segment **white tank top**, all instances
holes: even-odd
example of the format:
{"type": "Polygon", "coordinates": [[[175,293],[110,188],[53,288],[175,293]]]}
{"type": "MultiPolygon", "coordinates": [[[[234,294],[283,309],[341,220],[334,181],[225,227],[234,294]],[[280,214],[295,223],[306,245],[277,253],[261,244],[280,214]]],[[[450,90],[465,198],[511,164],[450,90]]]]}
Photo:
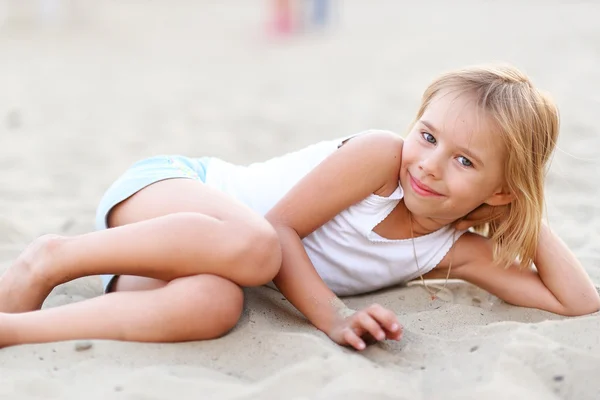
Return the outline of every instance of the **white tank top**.
{"type": "MultiPolygon", "coordinates": [[[[387,217],[403,197],[403,189],[399,186],[388,198],[372,194],[342,212],[303,239],[305,249],[319,275],[333,292],[341,296],[365,293],[414,279],[432,270],[443,258],[453,245],[453,237],[457,240],[463,232],[447,226],[430,234],[413,239],[420,269],[415,261],[411,239],[397,240],[386,239],[373,232],[374,227],[387,217]]],[[[343,141],[356,135],[324,141],[264,162],[254,163],[247,166],[235,165],[217,158],[211,158],[207,168],[206,183],[219,189],[241,201],[262,215],[266,214],[285,194],[290,188],[328,156],[339,148],[343,141]]]]}

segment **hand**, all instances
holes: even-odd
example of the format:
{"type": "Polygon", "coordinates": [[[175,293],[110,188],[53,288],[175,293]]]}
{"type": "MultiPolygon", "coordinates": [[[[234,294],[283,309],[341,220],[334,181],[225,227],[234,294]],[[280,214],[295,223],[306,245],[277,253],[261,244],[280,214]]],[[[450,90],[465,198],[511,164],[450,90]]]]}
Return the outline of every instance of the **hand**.
{"type": "Polygon", "coordinates": [[[366,344],[365,340],[375,340],[380,341],[385,339],[400,340],[402,333],[402,328],[398,322],[396,314],[389,310],[377,304],[373,304],[367,308],[356,312],[334,324],[327,335],[335,342],[341,345],[349,345],[358,350],[362,350],[366,348],[366,344]]]}
{"type": "Polygon", "coordinates": [[[483,204],[454,223],[454,227],[459,230],[466,230],[472,227],[503,218],[505,217],[508,210],[508,206],[490,206],[486,204],[483,204]]]}

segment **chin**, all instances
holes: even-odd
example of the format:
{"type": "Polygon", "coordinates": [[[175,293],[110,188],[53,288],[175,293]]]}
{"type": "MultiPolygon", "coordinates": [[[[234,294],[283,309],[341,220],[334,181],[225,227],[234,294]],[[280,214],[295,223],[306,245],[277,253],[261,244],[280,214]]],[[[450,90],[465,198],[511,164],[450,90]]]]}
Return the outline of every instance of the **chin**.
{"type": "Polygon", "coordinates": [[[404,204],[408,211],[412,214],[416,216],[428,216],[430,213],[429,207],[424,207],[422,203],[417,199],[413,198],[410,194],[407,196],[405,191],[404,204]]]}
{"type": "Polygon", "coordinates": [[[440,215],[440,208],[438,207],[427,206],[423,204],[423,202],[409,196],[404,198],[405,206],[410,213],[414,216],[419,217],[426,218],[443,223],[450,223],[459,218],[455,217],[446,215],[440,215]]]}

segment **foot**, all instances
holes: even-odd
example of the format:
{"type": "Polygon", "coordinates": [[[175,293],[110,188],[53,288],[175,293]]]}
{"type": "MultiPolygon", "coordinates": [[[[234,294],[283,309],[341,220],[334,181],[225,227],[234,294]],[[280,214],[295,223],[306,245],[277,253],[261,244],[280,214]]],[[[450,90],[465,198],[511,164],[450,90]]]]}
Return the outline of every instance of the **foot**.
{"type": "Polygon", "coordinates": [[[44,301],[54,287],[49,276],[51,269],[53,255],[62,238],[55,235],[45,235],[35,240],[24,250],[10,267],[0,277],[0,312],[11,313],[25,312],[40,309],[44,301]]]}

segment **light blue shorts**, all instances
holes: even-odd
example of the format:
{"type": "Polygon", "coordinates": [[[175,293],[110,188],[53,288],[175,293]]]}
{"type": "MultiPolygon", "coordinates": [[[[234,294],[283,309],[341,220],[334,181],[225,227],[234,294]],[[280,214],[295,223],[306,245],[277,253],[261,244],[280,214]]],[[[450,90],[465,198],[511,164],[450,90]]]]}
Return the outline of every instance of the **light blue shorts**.
{"type": "MultiPolygon", "coordinates": [[[[112,208],[147,186],[162,180],[177,178],[185,178],[205,182],[206,174],[206,169],[210,161],[210,157],[192,158],[176,155],[161,155],[140,160],[128,168],[108,189],[103,196],[97,208],[95,226],[97,230],[107,229],[107,217],[112,208]]],[[[109,290],[115,275],[100,275],[105,293],[109,290]]]]}

